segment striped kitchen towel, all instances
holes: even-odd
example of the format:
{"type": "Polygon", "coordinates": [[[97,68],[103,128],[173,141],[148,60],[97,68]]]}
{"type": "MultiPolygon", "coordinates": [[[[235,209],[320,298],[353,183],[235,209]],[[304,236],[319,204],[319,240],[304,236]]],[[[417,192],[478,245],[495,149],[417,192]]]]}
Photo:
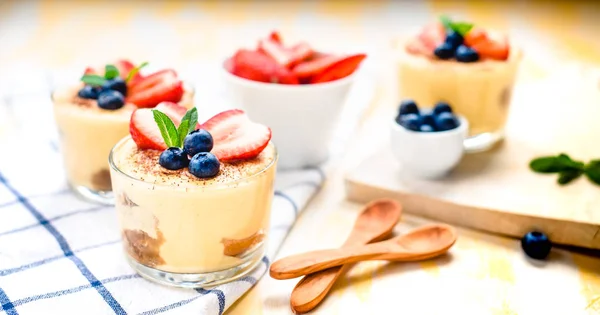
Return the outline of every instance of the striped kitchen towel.
{"type": "MultiPolygon", "coordinates": [[[[210,289],[178,289],[155,284],[140,277],[126,263],[121,244],[119,230],[114,208],[89,203],[74,196],[67,187],[60,152],[56,144],[56,135],[49,96],[53,84],[41,80],[38,89],[27,79],[28,89],[20,89],[21,84],[0,84],[0,168],[0,314],[160,314],[221,314],[254,285],[267,271],[269,262],[274,256],[297,217],[325,180],[323,171],[317,168],[283,172],[278,172],[275,185],[268,252],[259,266],[242,279],[210,289]]],[[[351,128],[373,95],[372,86],[361,85],[361,91],[353,91],[345,115],[349,116],[342,125],[335,141],[338,145],[349,133],[344,128],[351,128]]],[[[204,115],[213,115],[202,108],[209,98],[212,104],[219,104],[224,93],[219,86],[209,85],[210,80],[194,83],[203,99],[197,103],[204,115]]],[[[29,74],[26,78],[43,78],[48,76],[29,74]]]]}

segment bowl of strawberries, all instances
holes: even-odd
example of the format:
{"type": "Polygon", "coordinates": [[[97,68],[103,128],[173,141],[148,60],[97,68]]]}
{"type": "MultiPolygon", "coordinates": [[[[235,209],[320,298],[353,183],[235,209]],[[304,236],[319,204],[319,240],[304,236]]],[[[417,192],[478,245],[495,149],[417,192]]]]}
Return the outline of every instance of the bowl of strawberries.
{"type": "Polygon", "coordinates": [[[329,156],[329,145],[353,82],[356,72],[366,57],[364,53],[342,54],[325,53],[317,50],[304,41],[290,45],[285,44],[279,32],[273,32],[268,36],[259,40],[256,49],[241,48],[224,61],[222,68],[228,94],[233,105],[244,109],[251,119],[270,127],[273,133],[273,140],[279,151],[279,168],[290,169],[315,166],[325,162],[329,156]]]}

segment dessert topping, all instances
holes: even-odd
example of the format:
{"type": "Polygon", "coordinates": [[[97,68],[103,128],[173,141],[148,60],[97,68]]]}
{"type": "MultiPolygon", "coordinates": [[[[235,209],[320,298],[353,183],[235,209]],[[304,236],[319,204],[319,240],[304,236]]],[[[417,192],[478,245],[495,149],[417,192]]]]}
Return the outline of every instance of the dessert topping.
{"type": "Polygon", "coordinates": [[[135,67],[130,62],[121,60],[119,62],[120,70],[117,66],[110,64],[106,65],[104,71],[104,75],[100,76],[96,70],[92,68],[87,68],[81,80],[86,84],[78,93],[78,97],[89,99],[98,99],[98,107],[109,110],[115,110],[124,106],[128,88],[127,83],[134,78],[138,79],[141,78],[138,73],[139,69],[148,63],[142,63],[139,67],[135,67]],[[127,71],[126,74],[120,71],[127,71]]]}
{"type": "Polygon", "coordinates": [[[219,172],[220,168],[220,163],[218,158],[213,154],[209,152],[200,152],[193,156],[189,163],[189,167],[188,169],[190,173],[199,178],[208,178],[216,176],[219,172]]]}
{"type": "Polygon", "coordinates": [[[408,43],[406,47],[408,52],[446,60],[454,58],[459,62],[473,62],[483,59],[507,60],[509,53],[509,45],[507,36],[489,33],[481,28],[474,28],[473,23],[458,21],[454,21],[446,16],[441,16],[439,22],[429,24],[422,29],[419,35],[408,43]]]}
{"type": "Polygon", "coordinates": [[[178,77],[176,72],[171,69],[165,69],[149,75],[131,84],[131,85],[128,89],[127,101],[133,103],[139,107],[148,108],[154,107],[163,102],[179,102],[183,96],[184,92],[183,83],[178,77]]]}
{"type": "Polygon", "coordinates": [[[333,81],[348,76],[355,71],[366,56],[365,54],[347,55],[334,55],[321,53],[314,50],[309,44],[302,42],[289,46],[285,46],[279,33],[273,31],[269,37],[261,39],[256,50],[240,49],[230,58],[224,64],[225,69],[236,76],[255,81],[268,83],[289,84],[312,84],[333,81]]]}
{"type": "Polygon", "coordinates": [[[211,134],[207,131],[203,129],[199,129],[193,131],[186,136],[183,142],[183,148],[189,156],[193,156],[198,153],[203,152],[210,152],[213,147],[213,139],[211,134]]]}
{"type": "MultiPolygon", "coordinates": [[[[130,121],[130,133],[139,150],[148,149],[163,150],[167,148],[167,145],[163,139],[159,128],[154,120],[152,110],[148,108],[140,108],[133,111],[130,121]]],[[[156,109],[170,118],[173,123],[179,126],[186,112],[186,108],[177,104],[169,102],[164,102],[156,106],[156,109]]],[[[200,125],[196,125],[195,128],[199,126],[200,125]]]]}
{"type": "Polygon", "coordinates": [[[533,159],[529,164],[530,169],[535,172],[549,174],[554,173],[558,173],[557,183],[560,185],[565,185],[585,174],[588,179],[595,184],[600,185],[600,159],[592,160],[586,164],[586,163],[572,159],[569,155],[562,153],[555,156],[546,156],[533,159]]]}
{"type": "Polygon", "coordinates": [[[428,132],[445,131],[455,129],[461,124],[454,114],[450,105],[445,102],[438,102],[430,112],[421,112],[414,100],[408,99],[401,102],[396,119],[397,123],[407,129],[414,131],[428,132]]]}
{"type": "Polygon", "coordinates": [[[253,122],[247,116],[244,111],[238,109],[234,109],[219,113],[202,124],[202,128],[207,130],[211,134],[214,141],[214,146],[211,152],[221,161],[227,161],[247,159],[253,158],[259,155],[267,146],[271,138],[271,129],[261,124],[253,122]]]}

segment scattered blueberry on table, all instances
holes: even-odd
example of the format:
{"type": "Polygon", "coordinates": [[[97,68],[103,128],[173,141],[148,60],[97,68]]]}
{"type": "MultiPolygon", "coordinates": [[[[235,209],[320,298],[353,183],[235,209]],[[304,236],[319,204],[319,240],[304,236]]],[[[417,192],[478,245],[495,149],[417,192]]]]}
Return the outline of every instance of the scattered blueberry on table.
{"type": "Polygon", "coordinates": [[[548,237],[544,233],[537,231],[532,231],[525,234],[521,240],[521,245],[526,255],[534,259],[541,260],[545,259],[549,254],[552,247],[552,244],[548,237]]]}
{"type": "Polygon", "coordinates": [[[403,127],[409,130],[420,132],[437,132],[451,130],[457,128],[460,124],[459,119],[455,116],[451,107],[447,102],[438,102],[432,110],[427,112],[419,110],[418,105],[412,100],[408,99],[402,101],[399,107],[398,114],[396,117],[396,122],[403,127]]]}
{"type": "Polygon", "coordinates": [[[185,151],[180,148],[176,147],[170,147],[161,153],[159,160],[159,164],[163,167],[170,170],[177,170],[185,168],[189,163],[188,157],[185,151]]]}

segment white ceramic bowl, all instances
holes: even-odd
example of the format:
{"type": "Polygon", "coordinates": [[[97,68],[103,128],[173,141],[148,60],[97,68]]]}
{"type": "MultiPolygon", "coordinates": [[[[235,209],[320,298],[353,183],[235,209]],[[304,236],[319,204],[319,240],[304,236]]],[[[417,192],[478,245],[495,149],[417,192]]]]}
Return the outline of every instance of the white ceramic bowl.
{"type": "Polygon", "coordinates": [[[402,167],[402,171],[416,177],[432,179],[443,177],[459,163],[464,153],[464,141],[468,135],[468,122],[464,117],[458,116],[460,124],[457,128],[448,131],[430,132],[418,132],[407,129],[400,125],[394,120],[392,121],[391,132],[391,149],[394,155],[400,163],[402,167]]]}
{"type": "Polygon", "coordinates": [[[272,131],[272,140],[278,149],[279,155],[279,169],[292,169],[316,166],[326,161],[329,155],[329,145],[356,74],[331,82],[308,85],[294,85],[272,84],[253,81],[233,75],[223,67],[221,68],[232,105],[244,110],[252,120],[270,127],[272,131]]]}

